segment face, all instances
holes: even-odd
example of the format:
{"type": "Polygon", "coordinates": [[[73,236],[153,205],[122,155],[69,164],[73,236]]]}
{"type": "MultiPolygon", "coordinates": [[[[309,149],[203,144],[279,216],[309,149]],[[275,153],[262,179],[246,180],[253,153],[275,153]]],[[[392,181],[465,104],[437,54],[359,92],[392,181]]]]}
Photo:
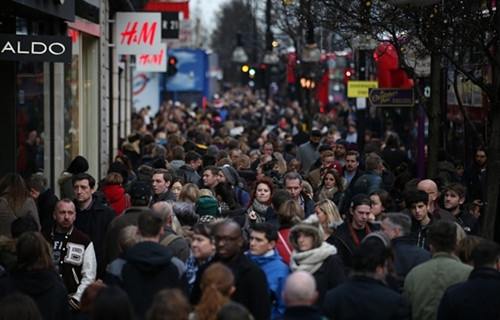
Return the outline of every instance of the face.
{"type": "Polygon", "coordinates": [[[413,204],[411,205],[410,210],[411,213],[414,218],[419,222],[420,222],[424,221],[427,217],[427,212],[428,214],[427,208],[427,204],[426,204],[422,202],[417,202],[419,203],[413,204]]]}
{"type": "Polygon", "coordinates": [[[449,190],[445,192],[444,197],[444,206],[446,210],[451,211],[452,211],[459,207],[465,200],[465,198],[460,198],[457,192],[456,192],[452,190],[449,190]]]}
{"type": "Polygon", "coordinates": [[[243,240],[241,236],[241,232],[239,226],[230,222],[229,224],[224,224],[217,227],[214,234],[216,250],[219,257],[223,260],[230,260],[234,258],[239,254],[242,243],[243,245],[243,240]]]}
{"type": "Polygon", "coordinates": [[[250,252],[251,254],[259,256],[264,254],[270,250],[274,249],[274,241],[269,242],[266,238],[264,232],[252,231],[250,237],[250,252]]]}
{"type": "Polygon", "coordinates": [[[270,189],[268,185],[264,183],[261,183],[257,185],[257,186],[255,194],[256,199],[261,203],[265,203],[265,202],[269,201],[270,197],[271,197],[271,193],[270,189]]]}
{"type": "Polygon", "coordinates": [[[173,192],[177,199],[178,199],[182,188],[182,184],[179,182],[177,181],[172,185],[171,190],[173,192]]]}
{"type": "Polygon", "coordinates": [[[335,148],[335,155],[338,157],[342,157],[344,156],[346,152],[346,148],[341,144],[337,144],[335,148]]]}
{"type": "MultiPolygon", "coordinates": [[[[214,175],[212,171],[210,170],[205,170],[203,173],[203,178],[202,176],[203,182],[207,187],[212,188],[216,186],[219,181],[219,177],[218,175],[214,175]]],[[[218,174],[224,176],[221,170],[218,174]]]]}
{"type": "Polygon", "coordinates": [[[381,227],[381,231],[382,231],[391,239],[395,238],[397,236],[396,231],[396,229],[392,227],[391,226],[388,222],[388,219],[384,219],[382,222],[381,227]]]}
{"type": "Polygon", "coordinates": [[[154,174],[152,178],[152,188],[155,195],[160,195],[164,194],[167,190],[170,184],[170,182],[164,180],[164,175],[160,173],[156,174],[154,174]]]}
{"type": "Polygon", "coordinates": [[[334,187],[335,185],[335,178],[333,174],[329,173],[327,173],[324,178],[323,183],[324,181],[324,186],[328,189],[330,189],[334,187]]]}
{"type": "Polygon", "coordinates": [[[73,225],[76,218],[76,213],[74,204],[71,202],[59,202],[54,210],[53,217],[56,223],[56,231],[63,233],[69,231],[73,225]]]}
{"type": "Polygon", "coordinates": [[[314,212],[318,218],[320,224],[324,225],[328,223],[328,218],[326,214],[319,206],[315,206],[314,208],[314,212]]]}
{"type": "Polygon", "coordinates": [[[382,205],[380,198],[378,195],[371,195],[370,197],[371,203],[372,201],[371,213],[376,217],[380,215],[385,209],[382,205]]]}
{"type": "Polygon", "coordinates": [[[299,248],[299,252],[302,252],[310,250],[313,248],[314,237],[311,235],[303,232],[299,232],[298,236],[297,241],[299,248]]]}
{"type": "Polygon", "coordinates": [[[236,164],[237,163],[240,156],[240,152],[236,150],[232,150],[231,155],[230,153],[230,158],[233,164],[236,164]]]}
{"type": "Polygon", "coordinates": [[[431,203],[435,201],[438,198],[439,194],[437,187],[438,186],[433,183],[419,183],[417,186],[419,190],[421,190],[425,191],[428,195],[429,203],[431,203]]]}
{"type": "Polygon", "coordinates": [[[334,163],[334,156],[325,156],[327,157],[323,157],[322,161],[323,167],[328,167],[328,165],[332,163],[333,161],[334,163]]]}
{"type": "Polygon", "coordinates": [[[352,155],[348,155],[350,156],[346,156],[345,163],[345,168],[347,172],[355,172],[357,169],[359,165],[359,161],[356,160],[356,156],[352,155]]]}
{"type": "Polygon", "coordinates": [[[353,219],[353,227],[357,229],[363,229],[366,225],[367,220],[369,215],[371,211],[371,207],[368,205],[358,205],[358,206],[353,209],[353,208],[350,209],[353,219]]]}
{"type": "Polygon", "coordinates": [[[198,234],[194,234],[193,236],[193,240],[191,246],[191,248],[194,258],[202,261],[207,259],[215,253],[215,244],[208,238],[202,235],[198,234]]]}
{"type": "Polygon", "coordinates": [[[251,155],[250,158],[250,162],[253,162],[259,158],[259,154],[255,153],[251,155]]]}
{"type": "Polygon", "coordinates": [[[302,187],[299,179],[286,179],[285,182],[285,187],[286,189],[290,194],[293,200],[297,200],[300,198],[300,194],[302,190],[302,187]]]}
{"type": "Polygon", "coordinates": [[[295,159],[291,159],[289,163],[287,169],[288,172],[299,172],[300,170],[300,165],[301,165],[299,161],[295,159]]]}
{"type": "Polygon", "coordinates": [[[486,155],[484,151],[477,151],[476,154],[475,158],[476,162],[477,163],[479,167],[483,167],[486,163],[487,159],[486,155]]]}
{"type": "Polygon", "coordinates": [[[94,189],[92,189],[89,185],[89,181],[86,179],[82,179],[84,180],[79,180],[73,183],[73,189],[75,196],[75,198],[78,203],[84,203],[91,200],[94,189]]]}
{"type": "Polygon", "coordinates": [[[311,136],[310,138],[310,142],[315,145],[319,144],[321,140],[321,137],[315,136],[311,136]]]}
{"type": "Polygon", "coordinates": [[[274,149],[272,145],[273,144],[265,144],[263,147],[263,154],[267,154],[272,155],[274,151],[274,149]]]}

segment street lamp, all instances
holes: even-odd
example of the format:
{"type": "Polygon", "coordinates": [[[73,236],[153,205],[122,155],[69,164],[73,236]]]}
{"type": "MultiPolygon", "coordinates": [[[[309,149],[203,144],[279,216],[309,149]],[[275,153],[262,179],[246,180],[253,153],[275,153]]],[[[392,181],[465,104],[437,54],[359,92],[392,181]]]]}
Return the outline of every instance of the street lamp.
{"type": "Polygon", "coordinates": [[[237,33],[237,46],[233,52],[232,55],[232,61],[236,63],[243,64],[248,62],[248,57],[245,52],[243,46],[242,37],[240,33],[237,33]]]}
{"type": "Polygon", "coordinates": [[[272,5],[271,0],[267,0],[266,5],[266,10],[265,14],[266,18],[266,52],[263,58],[263,63],[267,65],[267,64],[271,65],[279,63],[279,59],[277,55],[273,52],[271,25],[271,7],[272,5]]]}
{"type": "Polygon", "coordinates": [[[306,22],[307,30],[306,39],[307,43],[303,49],[302,56],[302,61],[304,62],[315,63],[321,61],[322,57],[320,50],[317,47],[314,37],[314,27],[311,15],[311,8],[310,1],[312,0],[307,0],[307,5],[306,22]]]}

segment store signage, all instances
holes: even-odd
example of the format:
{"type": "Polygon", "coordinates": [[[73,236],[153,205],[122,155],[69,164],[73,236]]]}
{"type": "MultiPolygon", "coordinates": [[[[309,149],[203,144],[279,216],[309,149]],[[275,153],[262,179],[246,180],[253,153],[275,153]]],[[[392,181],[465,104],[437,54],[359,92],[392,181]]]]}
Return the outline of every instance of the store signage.
{"type": "Polygon", "coordinates": [[[382,88],[380,89],[370,89],[369,95],[369,99],[372,105],[376,107],[414,107],[414,93],[413,89],[401,88],[382,88]]]}
{"type": "Polygon", "coordinates": [[[0,60],[21,61],[61,62],[71,62],[72,54],[72,41],[71,37],[63,36],[48,36],[36,35],[38,36],[22,35],[0,34],[0,60]]]}
{"type": "Polygon", "coordinates": [[[163,12],[161,13],[162,19],[162,39],[178,39],[179,37],[179,31],[180,27],[179,18],[179,12],[163,12]]]}
{"type": "Polygon", "coordinates": [[[354,81],[352,80],[347,83],[348,87],[347,90],[347,94],[348,98],[357,98],[361,97],[365,98],[369,97],[369,89],[374,88],[378,88],[378,82],[376,81],[354,81]]]}
{"type": "Polygon", "coordinates": [[[157,72],[167,72],[167,47],[166,43],[161,43],[161,49],[158,53],[152,54],[144,54],[136,55],[136,70],[140,72],[148,71],[157,72]]]}
{"type": "Polygon", "coordinates": [[[157,12],[148,13],[128,12],[118,12],[116,16],[116,49],[118,54],[157,54],[161,49],[161,13],[157,12]]]}

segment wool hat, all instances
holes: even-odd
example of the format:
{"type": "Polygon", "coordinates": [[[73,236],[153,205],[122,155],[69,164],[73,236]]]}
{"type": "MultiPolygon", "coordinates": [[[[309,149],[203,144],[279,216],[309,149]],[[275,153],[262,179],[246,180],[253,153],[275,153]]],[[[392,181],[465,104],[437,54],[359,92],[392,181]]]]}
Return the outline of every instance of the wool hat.
{"type": "Polygon", "coordinates": [[[290,231],[289,237],[290,243],[297,252],[299,248],[298,241],[298,237],[300,232],[302,232],[313,236],[313,248],[317,248],[321,246],[323,242],[324,238],[324,232],[316,215],[314,214],[297,224],[292,227],[290,231]]]}
{"type": "Polygon", "coordinates": [[[153,194],[152,190],[149,184],[145,182],[141,181],[135,181],[130,191],[130,194],[131,198],[136,199],[146,200],[150,198],[153,194]]]}
{"type": "Polygon", "coordinates": [[[336,142],[336,144],[341,144],[346,150],[349,144],[349,142],[347,140],[343,139],[338,139],[336,142]]]}
{"type": "Polygon", "coordinates": [[[240,178],[239,175],[236,170],[232,167],[228,165],[223,165],[225,166],[220,167],[220,169],[223,173],[229,183],[233,186],[239,186],[240,182],[240,178]]]}
{"type": "Polygon", "coordinates": [[[331,162],[328,166],[328,169],[335,169],[339,174],[342,178],[343,173],[343,169],[341,164],[339,162],[333,161],[335,162],[331,162]]]}
{"type": "Polygon", "coordinates": [[[208,196],[201,196],[196,202],[196,213],[201,217],[205,215],[209,215],[215,217],[217,216],[218,212],[219,205],[217,201],[214,197],[208,196]]]}
{"type": "Polygon", "coordinates": [[[357,193],[352,199],[349,206],[350,208],[354,208],[360,205],[366,205],[371,207],[372,205],[370,198],[366,194],[362,193],[357,193]]]}

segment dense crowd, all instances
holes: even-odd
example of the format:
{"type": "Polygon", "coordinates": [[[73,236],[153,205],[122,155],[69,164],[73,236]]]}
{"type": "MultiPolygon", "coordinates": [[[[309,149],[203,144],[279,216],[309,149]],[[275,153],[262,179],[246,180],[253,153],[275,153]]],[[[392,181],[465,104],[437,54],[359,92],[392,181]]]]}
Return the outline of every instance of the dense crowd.
{"type": "Polygon", "coordinates": [[[0,318],[7,319],[313,319],[494,319],[500,317],[500,245],[481,238],[481,213],[485,199],[487,148],[480,145],[470,168],[442,151],[436,177],[422,180],[415,177],[415,163],[411,131],[397,132],[392,128],[369,127],[364,137],[358,136],[354,115],[346,104],[337,104],[329,114],[314,116],[312,129],[305,130],[303,112],[296,101],[281,106],[270,98],[266,103],[250,91],[238,89],[227,91],[206,109],[168,101],[152,116],[148,107],[133,114],[132,131],[121,143],[119,153],[100,182],[88,173],[90,167],[84,155],[75,157],[58,180],[58,196],[48,186],[42,172],[25,179],[14,173],[0,178],[0,318]]]}

